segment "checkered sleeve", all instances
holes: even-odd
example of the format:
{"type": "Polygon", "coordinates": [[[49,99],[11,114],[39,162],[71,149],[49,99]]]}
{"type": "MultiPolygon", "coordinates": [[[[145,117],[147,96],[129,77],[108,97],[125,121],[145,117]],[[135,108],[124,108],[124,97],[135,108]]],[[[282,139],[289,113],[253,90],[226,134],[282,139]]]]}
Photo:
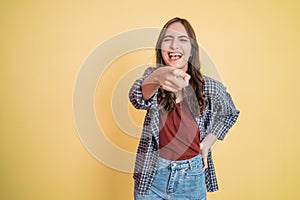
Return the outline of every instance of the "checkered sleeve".
{"type": "Polygon", "coordinates": [[[205,170],[205,176],[207,191],[209,192],[213,192],[219,190],[219,188],[216,175],[215,169],[212,158],[212,154],[211,150],[208,154],[208,169],[205,170]]]}
{"type": "Polygon", "coordinates": [[[221,83],[220,82],[216,82],[214,89],[217,90],[213,92],[215,93],[215,98],[212,99],[213,103],[213,112],[214,114],[211,128],[210,132],[217,136],[218,140],[223,140],[226,134],[236,121],[238,117],[240,112],[236,108],[234,104],[230,94],[226,91],[226,87],[221,83]]]}
{"type": "Polygon", "coordinates": [[[146,69],[142,77],[141,78],[136,80],[132,86],[129,92],[129,97],[130,101],[134,107],[138,109],[142,109],[146,110],[150,109],[153,104],[154,106],[155,97],[157,94],[157,93],[152,96],[149,100],[145,100],[143,99],[142,90],[142,84],[145,79],[153,72],[155,68],[154,67],[150,67],[146,69]]]}

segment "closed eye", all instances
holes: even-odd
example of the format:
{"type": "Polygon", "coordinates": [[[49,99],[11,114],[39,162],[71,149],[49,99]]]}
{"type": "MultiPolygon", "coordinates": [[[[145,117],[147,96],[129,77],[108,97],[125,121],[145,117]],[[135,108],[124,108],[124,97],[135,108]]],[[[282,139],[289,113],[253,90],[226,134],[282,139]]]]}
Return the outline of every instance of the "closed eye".
{"type": "Polygon", "coordinates": [[[189,38],[186,36],[181,36],[179,37],[180,41],[187,42],[189,41],[189,38]]]}
{"type": "Polygon", "coordinates": [[[166,38],[162,40],[164,41],[162,42],[167,42],[172,40],[170,38],[166,38]]]}

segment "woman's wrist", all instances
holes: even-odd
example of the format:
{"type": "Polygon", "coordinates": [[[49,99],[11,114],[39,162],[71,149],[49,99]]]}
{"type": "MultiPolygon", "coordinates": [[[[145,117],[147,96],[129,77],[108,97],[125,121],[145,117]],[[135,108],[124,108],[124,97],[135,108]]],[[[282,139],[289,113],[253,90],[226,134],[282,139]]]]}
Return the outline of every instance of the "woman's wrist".
{"type": "Polygon", "coordinates": [[[158,78],[156,74],[156,71],[155,71],[151,74],[143,81],[142,86],[142,91],[143,99],[146,100],[150,99],[153,96],[160,86],[160,83],[158,78]]]}
{"type": "Polygon", "coordinates": [[[210,150],[217,140],[217,138],[214,134],[210,133],[201,141],[200,146],[200,148],[204,151],[208,152],[210,150]]]}

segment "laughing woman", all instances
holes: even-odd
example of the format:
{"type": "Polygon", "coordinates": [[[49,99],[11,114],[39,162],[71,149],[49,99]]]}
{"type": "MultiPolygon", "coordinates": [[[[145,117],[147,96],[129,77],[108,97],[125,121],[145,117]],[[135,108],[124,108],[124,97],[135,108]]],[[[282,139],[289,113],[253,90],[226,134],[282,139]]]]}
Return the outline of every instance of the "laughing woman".
{"type": "Polygon", "coordinates": [[[135,108],[147,110],[143,126],[143,130],[137,152],[134,175],[134,196],[136,200],[177,199],[197,199],[202,200],[206,199],[206,191],[212,192],[218,190],[218,186],[211,154],[211,147],[218,140],[223,140],[226,134],[238,118],[239,112],[235,107],[230,95],[222,83],[201,74],[200,70],[199,49],[194,30],[187,20],[179,18],[173,18],[165,24],[159,36],[156,46],[156,59],[157,67],[149,67],[141,78],[135,81],[130,90],[129,95],[130,100],[135,108]]]}

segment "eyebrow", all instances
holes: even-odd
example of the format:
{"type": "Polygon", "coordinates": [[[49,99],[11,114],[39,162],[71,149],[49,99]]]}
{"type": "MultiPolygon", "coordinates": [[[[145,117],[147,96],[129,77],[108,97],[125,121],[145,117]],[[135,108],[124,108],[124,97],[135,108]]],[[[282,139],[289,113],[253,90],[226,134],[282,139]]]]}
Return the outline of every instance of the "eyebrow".
{"type": "MultiPolygon", "coordinates": [[[[166,35],[162,38],[168,38],[166,37],[174,38],[174,36],[172,35],[166,35]]],[[[185,38],[189,39],[189,37],[185,35],[181,35],[181,36],[178,37],[181,38],[185,38]]]]}

